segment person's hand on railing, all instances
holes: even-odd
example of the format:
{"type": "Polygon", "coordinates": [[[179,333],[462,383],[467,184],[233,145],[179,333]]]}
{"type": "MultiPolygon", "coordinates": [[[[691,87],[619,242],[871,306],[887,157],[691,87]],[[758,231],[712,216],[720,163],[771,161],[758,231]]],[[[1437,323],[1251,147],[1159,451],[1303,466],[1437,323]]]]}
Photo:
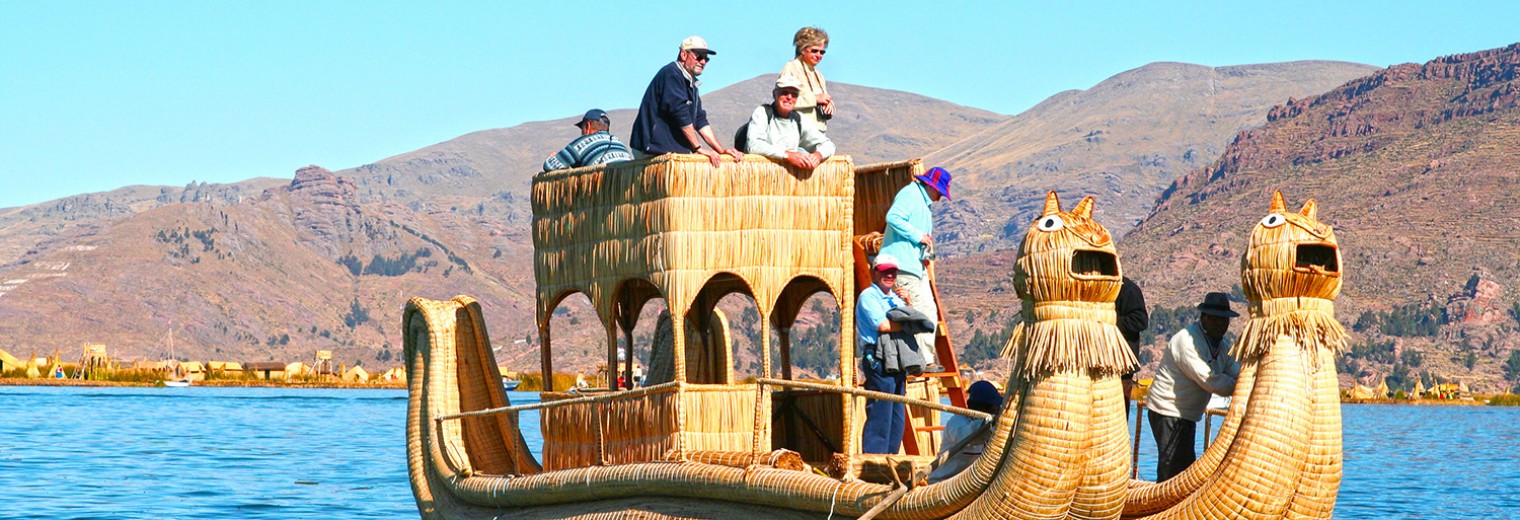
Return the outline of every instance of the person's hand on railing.
{"type": "Polygon", "coordinates": [[[815,154],[811,154],[795,151],[786,151],[786,162],[793,167],[803,169],[814,169],[817,165],[815,158],[815,154]]]}
{"type": "Polygon", "coordinates": [[[713,167],[717,168],[721,166],[720,154],[712,150],[704,148],[698,148],[696,152],[708,157],[713,167]]]}

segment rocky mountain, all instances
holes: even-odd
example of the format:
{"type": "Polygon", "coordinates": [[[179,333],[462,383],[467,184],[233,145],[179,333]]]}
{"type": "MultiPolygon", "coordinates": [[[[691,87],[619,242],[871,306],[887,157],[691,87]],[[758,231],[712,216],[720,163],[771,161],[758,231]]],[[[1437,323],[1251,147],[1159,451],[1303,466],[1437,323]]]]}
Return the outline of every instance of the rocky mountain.
{"type": "MultiPolygon", "coordinates": [[[[562,119],[527,123],[509,128],[481,131],[342,172],[356,181],[367,200],[396,198],[451,202],[476,199],[484,193],[510,194],[522,209],[528,208],[525,197],[534,174],[538,173],[543,160],[580,134],[572,125],[581,118],[581,113],[562,119]]],[[[837,117],[830,122],[830,135],[841,152],[850,154],[858,165],[922,156],[1009,119],[1005,116],[909,93],[835,82],[829,85],[839,104],[837,117]]],[[[715,132],[721,141],[728,144],[756,107],[768,101],[775,77],[767,73],[703,95],[703,103],[715,132]]],[[[627,142],[637,109],[608,109],[614,135],[627,142]]],[[[628,86],[642,90],[643,85],[628,86]]]]}
{"type": "Polygon", "coordinates": [[[1265,125],[1240,133],[1219,157],[1172,182],[1151,214],[1119,244],[1125,271],[1142,282],[1151,304],[1182,305],[1196,301],[1205,292],[1238,286],[1239,257],[1252,226],[1266,214],[1272,190],[1281,190],[1293,208],[1311,198],[1318,202],[1320,219],[1334,226],[1343,252],[1345,280],[1337,316],[1356,332],[1353,342],[1365,347],[1364,355],[1387,342],[1389,356],[1353,355],[1351,360],[1366,359],[1350,376],[1371,384],[1398,371],[1480,383],[1491,391],[1504,386],[1499,370],[1505,355],[1519,348],[1515,288],[1520,279],[1520,211],[1520,153],[1520,48],[1519,44],[1493,50],[1444,57],[1422,64],[1402,64],[1350,82],[1324,94],[1295,99],[1271,109],[1265,125]]]}
{"type": "Polygon", "coordinates": [[[1378,69],[1367,65],[1326,60],[1216,67],[1179,63],[1155,63],[1117,74],[1088,89],[1062,92],[995,126],[929,155],[926,160],[949,167],[956,174],[957,203],[946,205],[941,252],[961,254],[1015,248],[1028,224],[1037,216],[1047,191],[1057,190],[1072,201],[1091,194],[1101,200],[1099,217],[1115,236],[1122,236],[1150,211],[1163,189],[1176,177],[1213,161],[1238,132],[1264,124],[1268,110],[1288,99],[1318,94],[1378,69]]]}
{"type": "MultiPolygon", "coordinates": [[[[120,359],[155,359],[167,355],[168,334],[173,330],[177,357],[247,361],[310,360],[316,349],[333,349],[338,363],[394,364],[399,352],[398,317],[407,297],[420,296],[441,299],[464,293],[479,298],[488,310],[489,327],[504,363],[536,368],[528,187],[542,160],[576,135],[571,118],[473,133],[433,146],[336,173],[315,166],[299,169],[292,180],[258,179],[227,185],[194,184],[181,188],[135,186],[0,211],[0,351],[77,356],[83,343],[104,343],[120,359]]],[[[862,163],[922,155],[1006,119],[1002,115],[906,93],[837,83],[831,85],[841,102],[833,136],[862,163]]],[[[572,300],[556,316],[556,363],[565,367],[588,366],[600,358],[600,334],[577,324],[594,320],[589,308],[572,300]]],[[[773,77],[762,76],[704,95],[714,127],[727,138],[768,95],[773,77]]],[[[626,136],[635,110],[610,111],[620,135],[626,136]]]]}

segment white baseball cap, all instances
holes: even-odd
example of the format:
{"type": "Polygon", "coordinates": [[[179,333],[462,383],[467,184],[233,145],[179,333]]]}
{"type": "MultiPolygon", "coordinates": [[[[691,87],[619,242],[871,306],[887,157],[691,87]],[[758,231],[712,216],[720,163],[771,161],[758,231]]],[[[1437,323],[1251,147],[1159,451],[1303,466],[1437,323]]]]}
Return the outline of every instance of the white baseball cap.
{"type": "Polygon", "coordinates": [[[716,54],[716,52],[709,49],[706,40],[698,36],[693,35],[687,38],[681,42],[680,49],[682,51],[702,51],[708,54],[716,54]]]}

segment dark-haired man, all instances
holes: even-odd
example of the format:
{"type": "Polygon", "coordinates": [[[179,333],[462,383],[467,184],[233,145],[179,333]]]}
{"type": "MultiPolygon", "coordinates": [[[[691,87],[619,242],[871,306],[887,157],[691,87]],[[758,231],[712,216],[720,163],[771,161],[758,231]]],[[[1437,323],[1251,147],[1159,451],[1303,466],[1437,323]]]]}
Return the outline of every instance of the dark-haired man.
{"type": "Polygon", "coordinates": [[[598,109],[590,109],[576,125],[581,130],[581,137],[570,142],[563,150],[545,160],[543,164],[543,171],[613,163],[632,160],[632,155],[627,147],[610,134],[610,121],[605,111],[598,109]]]}

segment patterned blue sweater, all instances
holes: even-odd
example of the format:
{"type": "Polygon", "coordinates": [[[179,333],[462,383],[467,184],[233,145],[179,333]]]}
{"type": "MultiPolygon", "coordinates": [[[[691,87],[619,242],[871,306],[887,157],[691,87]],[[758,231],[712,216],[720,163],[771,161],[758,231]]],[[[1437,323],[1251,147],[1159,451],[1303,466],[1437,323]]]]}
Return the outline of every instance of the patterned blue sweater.
{"type": "Polygon", "coordinates": [[[611,163],[632,160],[632,155],[627,147],[606,131],[601,131],[582,136],[569,143],[563,150],[543,162],[543,171],[611,163]]]}

